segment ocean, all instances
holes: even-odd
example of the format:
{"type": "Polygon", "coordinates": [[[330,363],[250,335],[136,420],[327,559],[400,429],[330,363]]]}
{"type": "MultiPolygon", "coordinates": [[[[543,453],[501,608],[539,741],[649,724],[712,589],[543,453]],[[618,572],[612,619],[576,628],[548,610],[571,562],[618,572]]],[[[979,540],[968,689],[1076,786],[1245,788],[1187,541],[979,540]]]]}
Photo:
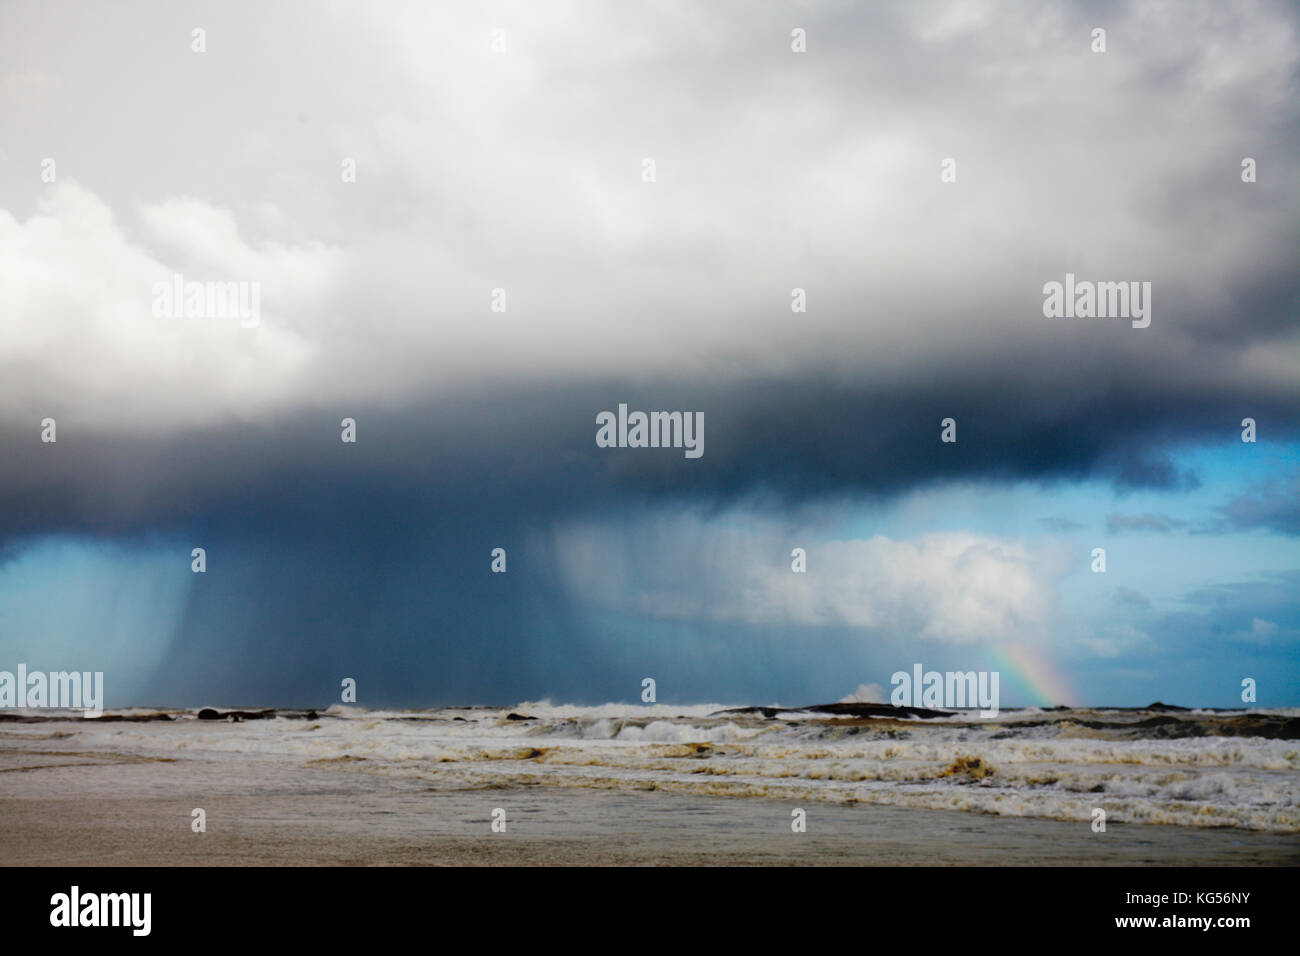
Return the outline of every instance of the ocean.
{"type": "MultiPolygon", "coordinates": [[[[1146,862],[1229,859],[1300,863],[1300,710],[1053,709],[1004,710],[995,720],[960,713],[938,718],[881,716],[878,706],[838,705],[848,712],[667,704],[578,706],[536,701],[507,706],[375,711],[341,704],[322,711],[126,710],[91,719],[47,712],[6,712],[0,729],[0,860],[47,861],[16,832],[15,819],[35,827],[59,800],[69,800],[63,823],[80,816],[98,846],[115,833],[101,817],[111,812],[125,835],[135,831],[155,862],[188,852],[190,807],[205,807],[212,833],[251,827],[271,841],[302,826],[326,843],[378,841],[377,861],[415,862],[398,849],[420,835],[461,839],[465,855],[487,842],[494,811],[502,812],[505,832],[554,841],[593,835],[673,853],[693,853],[692,832],[709,833],[718,847],[749,846],[734,862],[771,862],[772,839],[791,836],[793,815],[802,810],[809,835],[866,841],[846,861],[872,861],[872,843],[895,837],[926,845],[941,831],[955,862],[1025,862],[1040,858],[1047,842],[1069,840],[1071,861],[1127,839],[1146,862]],[[1106,832],[1096,830],[1097,810],[1103,810],[1106,832]]],[[[366,854],[318,857],[298,839],[282,862],[373,862],[366,854]]],[[[129,838],[109,858],[132,863],[129,838]]],[[[584,861],[556,844],[552,856],[565,862],[584,861]]],[[[50,825],[51,839],[77,832],[50,825]]]]}

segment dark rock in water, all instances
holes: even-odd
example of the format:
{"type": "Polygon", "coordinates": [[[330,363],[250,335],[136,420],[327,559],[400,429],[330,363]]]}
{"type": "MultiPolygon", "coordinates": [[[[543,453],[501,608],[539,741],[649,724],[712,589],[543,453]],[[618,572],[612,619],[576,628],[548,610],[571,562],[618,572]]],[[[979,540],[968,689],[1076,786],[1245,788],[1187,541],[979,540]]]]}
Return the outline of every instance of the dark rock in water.
{"type": "Polygon", "coordinates": [[[466,722],[466,719],[458,716],[453,718],[453,721],[457,721],[466,722]]]}
{"type": "Polygon", "coordinates": [[[536,720],[537,718],[530,716],[522,715],[512,712],[506,716],[506,720],[518,721],[531,720],[536,720]]]}
{"type": "Polygon", "coordinates": [[[1174,705],[1169,705],[1158,701],[1153,703],[1144,709],[1150,711],[1178,711],[1185,712],[1190,710],[1190,708],[1174,705]]]}
{"type": "Polygon", "coordinates": [[[929,718],[954,716],[956,712],[951,712],[884,704],[854,703],[832,703],[798,707],[744,707],[723,710],[709,716],[725,714],[760,714],[765,717],[770,718],[782,713],[801,712],[808,712],[858,718],[885,718],[912,717],[929,718]]]}
{"type": "Polygon", "coordinates": [[[901,716],[910,717],[929,718],[954,716],[955,712],[936,710],[906,706],[895,707],[891,705],[877,704],[831,704],[815,708],[816,712],[833,714],[839,716],[866,718],[893,718],[901,716]]]}
{"type": "Polygon", "coordinates": [[[260,711],[239,711],[239,710],[220,712],[212,708],[202,708],[197,715],[199,720],[229,720],[233,722],[239,722],[245,720],[268,719],[276,716],[276,710],[272,708],[260,711]]]}
{"type": "Polygon", "coordinates": [[[853,703],[833,703],[801,708],[808,711],[842,716],[863,717],[887,717],[910,716],[926,718],[954,716],[955,712],[943,711],[885,704],[853,703]]]}
{"type": "Polygon", "coordinates": [[[89,719],[93,719],[98,723],[121,722],[140,722],[169,721],[173,719],[171,715],[165,713],[123,714],[105,713],[96,718],[84,718],[79,715],[71,718],[65,715],[25,715],[0,712],[0,722],[33,723],[89,719]]]}
{"type": "Polygon", "coordinates": [[[169,721],[173,719],[170,714],[162,713],[152,713],[150,714],[104,714],[96,719],[100,722],[136,722],[169,721]]]}

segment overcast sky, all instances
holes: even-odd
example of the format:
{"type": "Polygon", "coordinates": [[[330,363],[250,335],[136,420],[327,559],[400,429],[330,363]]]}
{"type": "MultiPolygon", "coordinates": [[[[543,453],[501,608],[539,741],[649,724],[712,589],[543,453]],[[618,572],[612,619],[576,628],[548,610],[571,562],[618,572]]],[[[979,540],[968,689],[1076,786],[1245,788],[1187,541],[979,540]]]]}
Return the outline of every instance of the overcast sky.
{"type": "Polygon", "coordinates": [[[1003,703],[1237,704],[1241,677],[1258,679],[1261,706],[1300,705],[1300,160],[1297,10],[1292,3],[907,3],[7,4],[0,19],[0,667],[104,669],[108,703],[328,704],[351,675],[363,704],[637,700],[643,676],[658,680],[660,700],[795,703],[839,698],[918,662],[943,669],[1005,669],[1003,703]],[[619,407],[704,413],[705,453],[595,446],[595,415],[619,407]],[[1151,283],[1151,321],[1045,318],[1043,285],[1078,279],[1151,283]],[[260,319],[158,317],[155,284],[185,281],[259,283],[260,319]],[[494,547],[507,549],[508,573],[490,572],[494,547]],[[940,442],[940,420],[956,419],[957,443],[940,442]],[[791,572],[792,548],[807,550],[807,574],[791,572]],[[191,573],[193,547],[207,549],[207,572],[191,573]],[[343,417],[357,421],[356,444],[339,440],[343,417]],[[1257,420],[1258,442],[1240,441],[1244,417],[1257,420]],[[1090,570],[1095,547],[1107,548],[1107,573],[1090,570]],[[44,418],[57,420],[57,443],[41,442],[44,418]]]}

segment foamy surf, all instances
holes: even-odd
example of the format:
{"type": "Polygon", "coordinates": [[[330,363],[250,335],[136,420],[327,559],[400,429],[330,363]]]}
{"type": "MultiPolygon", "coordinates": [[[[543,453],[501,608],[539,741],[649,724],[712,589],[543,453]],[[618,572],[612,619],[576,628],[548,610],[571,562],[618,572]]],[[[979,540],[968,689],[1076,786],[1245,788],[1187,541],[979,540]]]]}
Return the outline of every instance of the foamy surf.
{"type": "Polygon", "coordinates": [[[336,705],[325,711],[195,711],[106,712],[102,721],[18,715],[0,728],[8,736],[48,736],[55,721],[60,745],[72,750],[108,749],[156,759],[284,760],[324,772],[419,779],[434,788],[493,788],[523,786],[609,790],[660,790],[690,794],[892,806],[1088,821],[1099,806],[1110,821],[1238,828],[1281,833],[1300,833],[1300,756],[1296,710],[1212,711],[1090,709],[1006,711],[993,721],[959,713],[939,718],[839,715],[775,707],[736,710],[719,705],[567,705],[538,700],[506,708],[447,708],[423,710],[370,710],[336,705]]]}

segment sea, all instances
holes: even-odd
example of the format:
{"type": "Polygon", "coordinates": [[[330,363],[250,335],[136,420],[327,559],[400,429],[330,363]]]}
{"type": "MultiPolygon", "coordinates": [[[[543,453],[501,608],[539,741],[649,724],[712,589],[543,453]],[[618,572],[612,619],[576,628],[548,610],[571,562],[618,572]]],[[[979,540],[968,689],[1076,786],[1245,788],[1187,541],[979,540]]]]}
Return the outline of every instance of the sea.
{"type": "Polygon", "coordinates": [[[888,707],[851,705],[807,707],[652,704],[571,705],[542,700],[492,707],[375,710],[347,704],[315,709],[145,708],[107,711],[97,720],[51,711],[7,711],[0,715],[0,732],[11,754],[111,755],[115,761],[195,762],[255,777],[285,767],[348,779],[359,788],[402,780],[435,790],[529,789],[555,793],[652,791],[742,801],[766,798],[804,806],[881,806],[1090,823],[1138,823],[1300,834],[1300,708],[1233,710],[1173,708],[1073,708],[1004,710],[994,719],[981,719],[975,710],[936,716],[893,716],[888,707]]]}

